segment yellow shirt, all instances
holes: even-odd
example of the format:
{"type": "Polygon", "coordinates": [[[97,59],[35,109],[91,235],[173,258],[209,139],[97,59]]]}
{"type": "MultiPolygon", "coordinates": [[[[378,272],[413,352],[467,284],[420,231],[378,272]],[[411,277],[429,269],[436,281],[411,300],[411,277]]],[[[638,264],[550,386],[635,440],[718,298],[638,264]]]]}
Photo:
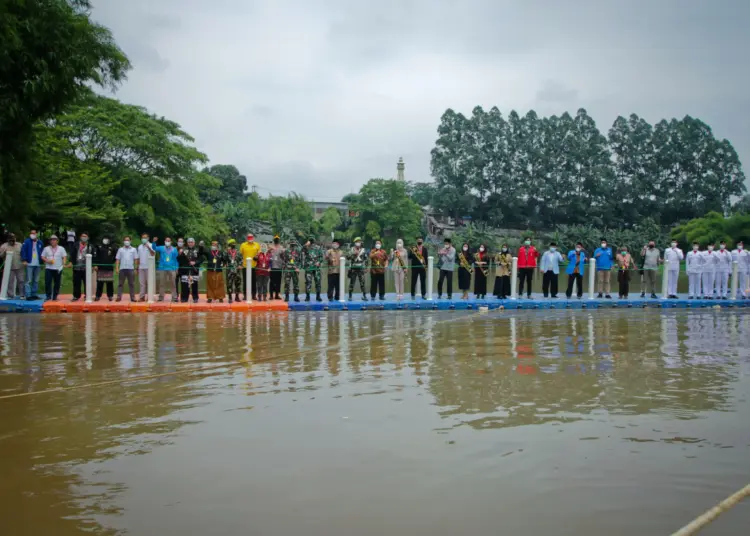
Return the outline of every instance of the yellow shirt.
{"type": "MultiPolygon", "coordinates": [[[[243,260],[243,267],[246,267],[246,259],[249,258],[254,259],[258,254],[260,250],[260,244],[257,242],[248,243],[250,242],[242,243],[239,250],[243,260]]],[[[251,265],[254,268],[257,264],[255,260],[252,260],[251,265]]]]}

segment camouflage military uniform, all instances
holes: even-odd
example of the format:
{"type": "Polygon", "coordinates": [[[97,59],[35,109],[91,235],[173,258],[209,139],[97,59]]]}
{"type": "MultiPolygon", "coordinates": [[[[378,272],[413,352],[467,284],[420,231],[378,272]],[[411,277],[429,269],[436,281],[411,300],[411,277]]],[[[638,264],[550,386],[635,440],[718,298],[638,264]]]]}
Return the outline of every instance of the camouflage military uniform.
{"type": "Polygon", "coordinates": [[[358,280],[361,291],[363,295],[363,300],[368,301],[365,292],[365,271],[367,266],[368,252],[363,248],[358,249],[352,248],[348,257],[351,268],[349,272],[349,297],[351,301],[353,291],[355,284],[355,280],[358,280]]]}
{"type": "Polygon", "coordinates": [[[295,241],[282,253],[283,268],[284,272],[284,286],[285,298],[288,302],[290,291],[290,282],[293,286],[293,292],[295,297],[295,301],[299,301],[298,295],[299,293],[299,286],[298,269],[300,268],[301,254],[295,241]]]}
{"type": "Polygon", "coordinates": [[[321,301],[320,295],[321,293],[321,267],[324,257],[323,250],[314,243],[302,249],[302,264],[305,271],[305,283],[306,301],[309,301],[311,289],[314,281],[317,301],[321,301]]]}
{"type": "Polygon", "coordinates": [[[226,288],[230,304],[232,301],[232,295],[234,294],[236,300],[239,301],[242,287],[242,281],[243,259],[236,248],[228,248],[224,253],[226,268],[226,288]]]}

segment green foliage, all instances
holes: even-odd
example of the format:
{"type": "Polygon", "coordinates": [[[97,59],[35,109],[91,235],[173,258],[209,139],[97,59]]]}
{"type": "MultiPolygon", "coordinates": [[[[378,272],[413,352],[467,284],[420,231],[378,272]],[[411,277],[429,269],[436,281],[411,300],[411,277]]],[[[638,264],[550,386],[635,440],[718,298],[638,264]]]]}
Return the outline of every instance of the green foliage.
{"type": "Polygon", "coordinates": [[[480,223],[478,224],[471,224],[462,228],[451,237],[453,246],[459,251],[464,243],[468,243],[472,251],[475,251],[481,244],[485,244],[489,251],[497,251],[503,242],[508,242],[502,240],[488,228],[485,224],[480,223]]]}
{"type": "Polygon", "coordinates": [[[216,165],[203,169],[203,173],[207,174],[218,180],[216,187],[203,189],[200,194],[200,197],[203,202],[213,205],[217,205],[225,203],[237,203],[243,201],[247,195],[247,180],[245,176],[241,174],[235,166],[231,165],[216,165]]]}
{"type": "Polygon", "coordinates": [[[361,189],[359,193],[350,203],[350,210],[360,213],[352,222],[353,233],[362,236],[366,243],[370,243],[377,239],[382,239],[386,245],[394,245],[397,238],[403,238],[407,243],[413,241],[416,236],[421,233],[422,211],[418,204],[408,197],[406,184],[400,181],[378,178],[369,180],[361,189]]]}
{"type": "Polygon", "coordinates": [[[287,228],[295,238],[303,239],[317,232],[317,225],[314,219],[312,207],[304,197],[295,193],[291,193],[287,196],[272,196],[262,201],[261,219],[270,223],[274,233],[287,238],[287,228]]]}
{"type": "Polygon", "coordinates": [[[433,205],[436,188],[433,183],[423,182],[409,182],[407,185],[407,192],[411,199],[421,207],[433,205]]]}
{"type": "Polygon", "coordinates": [[[342,221],[341,213],[334,207],[329,207],[323,214],[318,223],[321,232],[325,233],[329,237],[331,232],[333,232],[340,228],[343,222],[342,221]]]}
{"type": "Polygon", "coordinates": [[[736,214],[727,218],[716,212],[710,212],[701,218],[697,218],[676,227],[671,232],[671,237],[686,245],[696,241],[704,247],[709,244],[717,244],[722,241],[726,242],[728,247],[732,248],[739,240],[747,243],[750,239],[750,214],[736,214]]]}

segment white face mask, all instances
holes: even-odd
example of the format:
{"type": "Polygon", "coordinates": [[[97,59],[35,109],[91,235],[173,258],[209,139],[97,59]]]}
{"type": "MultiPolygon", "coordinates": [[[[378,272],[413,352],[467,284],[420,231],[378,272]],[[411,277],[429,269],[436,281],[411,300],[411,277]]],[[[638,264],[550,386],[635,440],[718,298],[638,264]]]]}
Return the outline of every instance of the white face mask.
{"type": "Polygon", "coordinates": [[[36,240],[37,236],[37,235],[32,233],[32,234],[29,235],[32,240],[36,240]]]}
{"type": "Polygon", "coordinates": [[[720,249],[723,250],[726,248],[725,244],[720,244],[720,249]]]}
{"type": "Polygon", "coordinates": [[[468,249],[468,246],[464,246],[463,249],[464,252],[468,251],[469,247],[468,249]]]}
{"type": "Polygon", "coordinates": [[[172,241],[168,240],[166,242],[165,240],[165,244],[167,247],[171,246],[171,242],[172,241]]]}
{"type": "Polygon", "coordinates": [[[212,251],[218,251],[218,246],[212,245],[211,248],[212,251]]]}
{"type": "Polygon", "coordinates": [[[576,252],[580,252],[581,250],[581,248],[580,247],[576,247],[575,250],[576,252]]]}
{"type": "Polygon", "coordinates": [[[142,244],[147,244],[148,242],[148,238],[142,238],[141,240],[142,244]]]}
{"type": "Polygon", "coordinates": [[[557,251],[556,250],[556,247],[550,247],[550,251],[553,252],[557,251]]]}
{"type": "Polygon", "coordinates": [[[357,248],[361,247],[361,242],[356,242],[355,245],[355,247],[359,247],[357,248]]]}
{"type": "Polygon", "coordinates": [[[131,243],[130,240],[125,240],[123,243],[124,246],[126,247],[130,246],[131,243]]]}
{"type": "Polygon", "coordinates": [[[671,245],[671,247],[676,248],[678,244],[675,242],[674,241],[671,245]]]}
{"type": "Polygon", "coordinates": [[[102,240],[102,241],[104,245],[108,245],[110,242],[110,240],[106,238],[102,240]]]}
{"type": "Polygon", "coordinates": [[[699,246],[693,246],[693,250],[696,251],[700,250],[699,249],[699,246]]]}
{"type": "Polygon", "coordinates": [[[339,245],[338,243],[334,243],[332,246],[332,247],[334,250],[339,249],[339,245]]]}
{"type": "Polygon", "coordinates": [[[740,245],[737,245],[737,249],[741,251],[745,248],[744,247],[741,243],[740,245]]]}
{"type": "Polygon", "coordinates": [[[381,249],[382,245],[378,243],[376,243],[375,246],[376,249],[381,249]]]}
{"type": "Polygon", "coordinates": [[[502,249],[502,253],[503,251],[504,253],[508,251],[508,248],[507,247],[503,247],[502,249]]]}
{"type": "Polygon", "coordinates": [[[708,246],[708,251],[712,251],[714,250],[714,246],[708,246]]]}
{"type": "Polygon", "coordinates": [[[479,249],[480,252],[484,252],[485,250],[485,249],[482,245],[479,249]]]}
{"type": "Polygon", "coordinates": [[[604,248],[608,247],[607,246],[607,243],[601,243],[601,247],[604,248]]]}

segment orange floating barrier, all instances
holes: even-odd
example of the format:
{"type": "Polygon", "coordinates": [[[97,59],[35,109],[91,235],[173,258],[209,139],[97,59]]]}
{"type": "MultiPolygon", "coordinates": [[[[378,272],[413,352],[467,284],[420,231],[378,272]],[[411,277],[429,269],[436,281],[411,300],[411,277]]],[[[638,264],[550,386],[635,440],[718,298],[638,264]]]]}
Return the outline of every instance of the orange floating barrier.
{"type": "Polygon", "coordinates": [[[110,309],[110,305],[109,301],[105,302],[99,301],[101,302],[84,303],[84,312],[108,312],[110,309]]]}
{"type": "Polygon", "coordinates": [[[189,303],[186,303],[178,302],[176,303],[172,303],[171,306],[170,311],[175,312],[188,312],[192,309],[193,305],[189,303]]]}
{"type": "Polygon", "coordinates": [[[246,302],[242,301],[238,302],[232,302],[234,303],[228,305],[230,305],[230,310],[232,311],[241,312],[245,312],[249,310],[250,309],[250,305],[246,302]]]}
{"type": "Polygon", "coordinates": [[[169,302],[156,302],[151,304],[150,305],[150,311],[155,312],[171,312],[173,303],[169,302]]]}
{"type": "Polygon", "coordinates": [[[65,311],[67,312],[74,313],[80,313],[84,312],[86,303],[82,301],[72,302],[73,301],[64,303],[65,311]]]}
{"type": "Polygon", "coordinates": [[[130,302],[110,302],[108,305],[108,310],[111,312],[130,312],[132,303],[130,302]]]}
{"type": "Polygon", "coordinates": [[[130,311],[133,312],[147,312],[150,310],[151,304],[150,304],[146,302],[134,302],[130,304],[130,311]]]}
{"type": "Polygon", "coordinates": [[[66,311],[66,302],[58,301],[46,301],[42,307],[44,312],[50,312],[61,313],[66,311]]]}
{"type": "Polygon", "coordinates": [[[210,304],[210,310],[214,312],[227,312],[231,310],[231,305],[228,303],[214,303],[210,304]]]}

